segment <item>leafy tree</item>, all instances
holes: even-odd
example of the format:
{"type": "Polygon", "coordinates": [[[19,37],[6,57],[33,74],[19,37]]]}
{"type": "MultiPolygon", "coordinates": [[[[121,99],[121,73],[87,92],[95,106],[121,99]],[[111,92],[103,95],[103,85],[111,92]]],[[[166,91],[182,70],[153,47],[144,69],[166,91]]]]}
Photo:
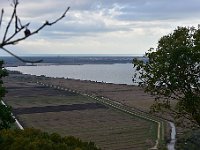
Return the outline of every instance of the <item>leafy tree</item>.
{"type": "Polygon", "coordinates": [[[83,142],[79,139],[75,138],[71,136],[67,137],[62,137],[59,135],[55,133],[49,134],[45,132],[40,132],[42,131],[35,129],[31,128],[29,129],[21,130],[17,129],[13,130],[2,130],[0,133],[0,149],[3,150],[99,150],[101,149],[97,148],[93,142],[83,142]]]}
{"type": "MultiPolygon", "coordinates": [[[[19,0],[11,0],[11,5],[13,8],[12,14],[4,29],[5,30],[0,30],[0,32],[2,36],[2,40],[0,40],[0,49],[8,53],[13,56],[17,59],[23,62],[28,63],[26,62],[33,63],[40,62],[43,60],[32,61],[28,60],[24,60],[24,59],[18,56],[7,49],[6,46],[15,45],[19,42],[24,40],[33,35],[38,33],[39,32],[47,26],[51,26],[58,22],[59,21],[64,18],[70,7],[67,8],[61,16],[57,18],[53,21],[52,22],[46,21],[40,26],[36,29],[31,32],[29,28],[30,23],[27,23],[23,24],[21,19],[20,18],[17,13],[17,8],[19,4],[19,0]]],[[[6,70],[4,69],[3,68],[3,61],[0,61],[0,99],[2,103],[0,103],[0,129],[6,128],[10,128],[10,124],[14,122],[14,120],[11,115],[11,107],[3,105],[2,97],[4,97],[5,93],[5,88],[3,87],[3,83],[2,78],[6,76],[7,74],[6,70]]],[[[2,9],[0,13],[0,29],[1,29],[4,16],[4,9],[2,9]]]]}
{"type": "Polygon", "coordinates": [[[146,62],[139,60],[133,60],[134,66],[137,71],[134,77],[139,76],[140,80],[139,85],[144,87],[146,92],[148,92],[156,97],[155,102],[151,109],[154,111],[159,111],[164,109],[168,109],[178,118],[186,118],[190,123],[194,123],[199,126],[200,124],[200,28],[196,29],[193,27],[178,27],[174,32],[162,37],[158,42],[158,45],[156,49],[151,48],[145,55],[149,60],[146,62]],[[174,109],[171,104],[174,100],[176,107],[174,109]]]}
{"type": "Polygon", "coordinates": [[[13,122],[14,124],[14,120],[12,116],[10,110],[12,109],[8,106],[5,106],[3,103],[2,99],[5,95],[6,92],[5,87],[2,86],[3,80],[2,82],[2,77],[4,77],[8,75],[7,71],[4,69],[3,68],[3,61],[0,61],[0,102],[1,100],[0,105],[0,130],[2,129],[6,129],[10,127],[13,122]]]}

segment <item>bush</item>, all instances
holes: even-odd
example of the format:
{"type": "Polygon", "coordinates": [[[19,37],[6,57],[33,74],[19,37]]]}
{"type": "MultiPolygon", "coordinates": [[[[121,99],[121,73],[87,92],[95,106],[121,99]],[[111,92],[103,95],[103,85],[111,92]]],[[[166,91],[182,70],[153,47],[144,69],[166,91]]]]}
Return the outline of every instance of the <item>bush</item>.
{"type": "Polygon", "coordinates": [[[192,131],[183,135],[182,137],[178,139],[177,144],[177,148],[175,149],[188,150],[199,150],[200,148],[200,130],[195,130],[197,131],[192,131]]]}
{"type": "Polygon", "coordinates": [[[79,139],[75,138],[71,136],[67,137],[62,137],[58,134],[54,133],[50,134],[47,133],[37,129],[29,128],[30,129],[21,130],[17,129],[13,130],[7,129],[0,131],[0,149],[3,150],[99,150],[101,149],[97,148],[93,142],[83,142],[79,139]]]}

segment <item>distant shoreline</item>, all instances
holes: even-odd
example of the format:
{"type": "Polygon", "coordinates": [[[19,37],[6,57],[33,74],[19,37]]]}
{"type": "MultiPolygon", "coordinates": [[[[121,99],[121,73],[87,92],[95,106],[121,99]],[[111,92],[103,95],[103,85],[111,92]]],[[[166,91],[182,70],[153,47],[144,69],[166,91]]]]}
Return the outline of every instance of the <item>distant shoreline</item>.
{"type": "Polygon", "coordinates": [[[114,64],[118,63],[122,64],[127,63],[132,63],[133,59],[135,58],[143,60],[147,59],[145,57],[137,56],[62,56],[58,56],[56,57],[22,57],[23,59],[31,61],[39,60],[43,60],[44,61],[38,64],[24,63],[20,61],[15,58],[11,57],[0,57],[0,59],[4,60],[5,64],[4,66],[7,67],[26,66],[31,65],[38,65],[43,64],[47,65],[51,64],[56,65],[74,65],[93,64],[114,64]]]}

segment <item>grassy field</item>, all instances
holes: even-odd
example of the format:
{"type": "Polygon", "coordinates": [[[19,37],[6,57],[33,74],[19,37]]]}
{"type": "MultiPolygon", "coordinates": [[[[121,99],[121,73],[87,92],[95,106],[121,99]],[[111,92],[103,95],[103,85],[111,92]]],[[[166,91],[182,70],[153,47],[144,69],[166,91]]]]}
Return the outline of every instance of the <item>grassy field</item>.
{"type": "MultiPolygon", "coordinates": [[[[32,127],[41,129],[50,132],[56,132],[62,135],[70,135],[78,137],[85,141],[94,141],[97,145],[103,149],[113,150],[136,149],[141,150],[150,148],[155,145],[155,141],[157,137],[157,124],[122,112],[106,106],[105,108],[99,108],[80,110],[79,109],[71,111],[51,112],[24,114],[17,115],[17,116],[24,127],[32,127]]],[[[47,106],[53,106],[58,107],[61,105],[67,105],[93,103],[98,103],[91,98],[71,92],[62,90],[58,90],[42,86],[35,83],[27,82],[21,80],[20,76],[17,78],[13,75],[9,76],[5,81],[8,91],[8,93],[5,99],[6,103],[10,105],[15,109],[24,108],[40,107],[41,109],[47,106]]]]}
{"type": "Polygon", "coordinates": [[[87,141],[93,141],[99,146],[104,149],[121,149],[130,148],[146,149],[153,146],[154,144],[156,129],[156,125],[146,121],[133,117],[128,116],[112,110],[112,109],[103,110],[100,109],[96,110],[75,111],[67,112],[45,113],[38,114],[22,115],[18,116],[25,126],[34,127],[50,132],[55,132],[59,133],[63,135],[72,135],[80,138],[87,141]]]}
{"type": "Polygon", "coordinates": [[[73,80],[69,79],[67,80],[63,78],[49,78],[42,77],[34,79],[33,79],[41,82],[47,84],[51,84],[78,91],[90,94],[97,96],[103,96],[115,101],[117,101],[126,105],[133,107],[135,107],[141,110],[148,112],[150,107],[154,102],[154,97],[144,92],[145,91],[141,88],[133,85],[122,85],[110,84],[94,82],[77,80],[73,80]]]}

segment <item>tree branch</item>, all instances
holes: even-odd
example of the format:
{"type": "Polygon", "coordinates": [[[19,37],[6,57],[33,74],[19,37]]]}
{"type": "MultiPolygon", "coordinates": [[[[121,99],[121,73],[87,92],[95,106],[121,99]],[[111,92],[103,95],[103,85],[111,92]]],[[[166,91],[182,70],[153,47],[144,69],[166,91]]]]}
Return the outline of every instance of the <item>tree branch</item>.
{"type": "Polygon", "coordinates": [[[1,10],[0,23],[0,29],[1,27],[2,22],[4,11],[4,9],[1,10]]]}
{"type": "MultiPolygon", "coordinates": [[[[7,43],[9,41],[19,33],[24,29],[28,27],[30,23],[28,23],[22,26],[17,30],[15,30],[17,31],[12,34],[14,35],[12,35],[4,42],[7,43]]],[[[7,44],[6,43],[6,45],[7,45],[7,44]]]]}
{"type": "Polygon", "coordinates": [[[8,42],[4,43],[6,44],[2,43],[3,47],[5,45],[9,45],[16,44],[16,43],[26,39],[31,36],[35,34],[36,34],[45,27],[47,26],[51,26],[59,21],[64,18],[67,12],[68,12],[70,8],[69,6],[66,10],[59,18],[52,22],[49,22],[47,21],[41,26],[30,34],[30,35],[22,37],[23,38],[19,38],[15,40],[8,42]]]}
{"type": "Polygon", "coordinates": [[[25,63],[39,63],[43,61],[44,60],[40,60],[34,61],[26,60],[12,53],[8,50],[3,47],[0,48],[3,49],[5,51],[19,60],[25,63]]]}
{"type": "Polygon", "coordinates": [[[6,39],[7,33],[9,29],[14,17],[16,13],[16,9],[18,4],[18,0],[14,1],[13,0],[14,6],[13,13],[12,14],[10,20],[7,25],[6,28],[2,42],[3,45],[6,39]]]}
{"type": "MultiPolygon", "coordinates": [[[[22,25],[21,21],[17,14],[17,7],[19,3],[19,1],[17,0],[12,0],[12,2],[11,6],[13,7],[13,11],[10,19],[8,22],[7,26],[5,27],[5,31],[3,35],[2,43],[0,43],[0,48],[6,52],[13,56],[19,60],[25,63],[38,63],[42,61],[43,60],[33,61],[26,60],[14,54],[5,48],[5,46],[9,45],[13,45],[28,38],[28,37],[38,33],[40,31],[47,26],[51,26],[55,24],[59,21],[64,18],[67,12],[69,11],[70,7],[67,8],[62,15],[53,21],[51,22],[47,21],[44,23],[38,28],[35,31],[31,32],[30,31],[28,28],[28,27],[30,23],[26,23],[25,25],[22,25]],[[7,35],[11,27],[12,22],[14,25],[14,33],[11,34],[10,37],[7,38],[7,35]],[[24,34],[25,33],[24,37],[19,38],[15,39],[13,39],[17,34],[21,33],[25,28],[24,34]]],[[[2,22],[4,11],[2,8],[0,19],[0,29],[1,27],[2,22]]]]}

